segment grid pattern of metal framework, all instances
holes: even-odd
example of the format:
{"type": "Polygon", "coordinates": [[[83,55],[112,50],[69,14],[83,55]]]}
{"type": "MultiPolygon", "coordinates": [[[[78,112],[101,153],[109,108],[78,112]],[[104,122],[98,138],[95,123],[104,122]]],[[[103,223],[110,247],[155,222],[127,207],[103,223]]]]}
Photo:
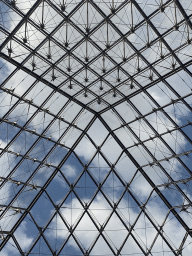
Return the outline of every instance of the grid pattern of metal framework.
{"type": "Polygon", "coordinates": [[[188,256],[192,250],[192,186],[192,114],[192,4],[190,0],[118,0],[114,1],[98,0],[32,0],[28,1],[12,0],[0,0],[0,116],[0,192],[0,249],[3,255],[152,255],[179,255],[188,256]]]}

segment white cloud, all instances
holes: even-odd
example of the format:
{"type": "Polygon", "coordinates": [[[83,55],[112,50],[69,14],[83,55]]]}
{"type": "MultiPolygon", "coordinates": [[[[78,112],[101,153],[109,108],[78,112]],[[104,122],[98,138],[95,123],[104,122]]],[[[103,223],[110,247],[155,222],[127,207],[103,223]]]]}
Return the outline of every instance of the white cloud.
{"type": "Polygon", "coordinates": [[[63,172],[67,178],[70,177],[68,178],[72,178],[76,176],[77,172],[76,168],[75,167],[75,166],[68,165],[64,165],[63,172]]]}
{"type": "MultiPolygon", "coordinates": [[[[33,239],[27,235],[27,229],[26,222],[22,222],[21,224],[14,234],[16,239],[20,246],[23,251],[26,251],[30,245],[33,239]]],[[[2,256],[16,255],[20,255],[19,251],[16,246],[12,239],[12,237],[3,249],[1,253],[2,256]]]]}
{"type": "Polygon", "coordinates": [[[31,243],[33,239],[31,237],[27,235],[27,223],[23,221],[16,231],[15,233],[15,237],[20,245],[21,245],[22,250],[24,251],[28,248],[31,243]]]}
{"type": "MultiPolygon", "coordinates": [[[[119,249],[127,234],[127,232],[124,226],[115,213],[106,226],[104,234],[108,241],[112,241],[111,245],[114,250],[119,249]]],[[[158,232],[155,229],[148,219],[142,214],[132,232],[136,239],[143,245],[144,251],[147,244],[148,250],[158,232]],[[147,235],[147,241],[146,238],[146,233],[147,235]]],[[[99,233],[87,214],[85,214],[75,231],[75,234],[85,249],[88,249],[98,234],[99,233]]],[[[111,210],[107,202],[101,197],[98,195],[89,208],[89,212],[95,221],[99,228],[104,224],[111,212],[111,210]]],[[[162,234],[172,242],[173,248],[178,249],[185,234],[185,231],[178,222],[170,217],[167,220],[163,228],[164,232],[162,234]]],[[[82,208],[76,198],[71,201],[67,204],[64,204],[61,212],[63,216],[68,222],[74,226],[83,212],[82,208]]],[[[117,210],[125,222],[128,227],[133,224],[136,219],[138,214],[137,209],[134,209],[133,205],[129,204],[129,209],[128,211],[126,199],[123,199],[119,206],[120,210],[117,210]]],[[[154,203],[147,206],[147,213],[151,215],[154,223],[160,226],[162,225],[167,214],[168,210],[162,209],[160,205],[154,203]]],[[[60,218],[57,218],[57,223],[55,218],[49,228],[58,228],[57,232],[57,238],[62,239],[68,235],[67,229],[60,218]]],[[[109,251],[103,239],[100,240],[91,253],[96,255],[105,254],[105,249],[109,254],[109,251]]],[[[130,237],[122,250],[125,251],[130,251],[130,245],[131,247],[132,253],[139,251],[135,242],[130,237]]],[[[161,252],[165,249],[162,246],[162,239],[157,239],[155,246],[156,251],[161,252]]],[[[74,240],[69,240],[68,245],[71,245],[74,249],[78,249],[78,247],[74,240]]],[[[49,230],[49,237],[56,235],[53,231],[49,230]]],[[[186,249],[185,256],[189,256],[191,252],[186,249]]]]}

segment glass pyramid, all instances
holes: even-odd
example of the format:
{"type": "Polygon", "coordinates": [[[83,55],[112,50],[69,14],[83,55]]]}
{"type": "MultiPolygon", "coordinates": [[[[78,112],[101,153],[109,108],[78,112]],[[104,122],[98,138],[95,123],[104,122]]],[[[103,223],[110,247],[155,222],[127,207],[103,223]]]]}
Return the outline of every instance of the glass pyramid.
{"type": "Polygon", "coordinates": [[[192,0],[118,0],[114,1],[98,0],[31,0],[27,1],[15,0],[0,0],[0,207],[0,256],[30,255],[103,256],[117,255],[190,256],[192,251],[192,8],[192,0]]]}

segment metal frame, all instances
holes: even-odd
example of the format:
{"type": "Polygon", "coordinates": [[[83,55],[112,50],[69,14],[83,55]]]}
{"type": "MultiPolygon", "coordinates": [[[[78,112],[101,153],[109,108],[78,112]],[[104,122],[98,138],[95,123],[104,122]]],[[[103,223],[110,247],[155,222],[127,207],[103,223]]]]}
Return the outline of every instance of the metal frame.
{"type": "Polygon", "coordinates": [[[0,26],[0,32],[5,38],[0,47],[0,56],[5,62],[15,66],[15,70],[10,73],[0,86],[2,92],[15,99],[14,103],[0,120],[0,124],[6,124],[10,127],[14,127],[18,130],[5,147],[0,148],[0,158],[5,154],[13,155],[19,160],[6,177],[0,176],[0,190],[8,183],[16,184],[20,188],[9,203],[1,205],[0,217],[2,221],[10,209],[21,215],[10,231],[0,230],[1,237],[0,250],[12,239],[21,255],[31,255],[32,250],[42,237],[50,251],[50,255],[59,255],[72,236],[83,255],[89,255],[101,236],[110,249],[112,255],[121,255],[122,249],[129,237],[133,238],[143,255],[153,255],[152,250],[159,236],[173,255],[181,255],[187,238],[192,236],[192,230],[179,214],[179,210],[186,212],[192,205],[191,199],[179,185],[183,184],[189,186],[192,179],[192,169],[183,161],[182,156],[191,156],[192,149],[188,149],[178,154],[166,141],[163,136],[177,132],[185,139],[191,148],[192,140],[183,128],[191,129],[192,123],[189,119],[186,124],[177,124],[172,115],[167,112],[166,108],[180,103],[191,113],[192,107],[187,100],[192,97],[192,92],[185,95],[180,95],[167,79],[182,70],[191,78],[192,72],[187,68],[192,65],[192,60],[182,61],[178,56],[191,42],[189,30],[192,30],[191,15],[188,15],[179,0],[160,1],[153,12],[148,17],[136,0],[123,1],[119,4],[111,0],[111,13],[107,16],[97,1],[83,0],[76,4],[71,12],[67,14],[63,11],[67,6],[67,2],[58,6],[54,1],[46,0],[37,0],[26,14],[17,7],[17,1],[2,0],[1,3],[20,17],[20,21],[10,33],[4,26],[0,26]],[[44,234],[52,220],[58,214],[68,229],[68,237],[57,251],[52,248],[44,234]],[[28,214],[39,231],[38,235],[27,252],[23,252],[14,233],[28,214]],[[98,233],[89,249],[85,250],[74,232],[85,214],[88,214],[98,233]],[[32,208],[44,192],[55,210],[45,227],[39,227],[31,212],[32,208]],[[157,233],[150,247],[144,249],[138,238],[134,228],[143,213],[157,233]],[[128,232],[120,248],[114,249],[113,243],[106,234],[105,229],[114,213],[128,232]],[[182,243],[175,249],[164,233],[163,229],[170,214],[179,222],[185,231],[182,243]],[[74,195],[84,210],[74,226],[70,226],[61,212],[61,207],[72,193],[74,195]],[[99,192],[101,193],[111,208],[111,212],[103,226],[99,226],[89,209],[99,192]],[[130,195],[140,210],[134,224],[128,226],[121,216],[121,211],[118,206],[126,193],[130,195]],[[68,192],[58,206],[56,205],[46,189],[58,172],[69,186],[68,192]],[[156,224],[147,209],[147,205],[155,192],[169,210],[161,226],[156,224]],[[172,5],[175,9],[175,24],[161,34],[153,23],[152,18],[172,5]],[[39,7],[43,13],[47,5],[63,20],[49,33],[43,19],[40,25],[32,16],[39,7]],[[78,182],[86,172],[97,188],[88,204],[83,201],[75,189],[78,182]],[[21,96],[11,88],[7,88],[8,83],[20,70],[24,72],[35,80],[21,96]],[[66,161],[73,153],[81,165],[83,170],[72,185],[61,170],[66,161]],[[55,34],[66,23],[83,37],[71,47],[56,40],[55,34]],[[102,156],[110,170],[101,184],[94,178],[89,169],[93,159],[98,155],[102,156]],[[119,180],[123,188],[123,192],[116,203],[112,202],[105,192],[104,185],[111,173],[119,180]],[[151,186],[151,192],[146,201],[142,203],[131,186],[139,172],[151,186]],[[160,82],[176,97],[167,103],[161,106],[147,90],[160,82]],[[123,154],[134,164],[136,171],[130,182],[126,183],[116,169],[116,165],[121,158],[123,154]],[[124,35],[112,19],[128,5],[131,9],[131,26],[124,35]],[[19,38],[19,29],[29,24],[44,35],[44,39],[34,48],[29,44],[30,38],[26,38],[27,34],[26,30],[23,39],[19,38]],[[11,149],[12,144],[16,141],[23,132],[36,136],[37,138],[25,153],[15,152],[11,149]],[[78,145],[85,136],[96,150],[88,163],[84,164],[75,150],[78,145]],[[36,110],[24,124],[19,124],[8,117],[23,103],[36,110]],[[88,131],[97,118],[109,133],[101,145],[97,146],[88,131]],[[177,30],[186,23],[186,31],[182,32],[189,36],[187,40],[174,50],[164,38],[177,30]],[[40,82],[52,90],[45,100],[39,105],[26,97],[40,82]],[[101,147],[112,137],[123,151],[113,164],[103,152],[101,147]],[[35,162],[39,164],[25,182],[12,177],[26,158],[31,164],[35,162]],[[186,171],[188,177],[175,180],[165,168],[163,163],[174,159],[186,171]],[[149,115],[164,115],[164,117],[172,124],[172,129],[159,133],[148,120],[149,115]],[[41,139],[50,141],[53,145],[41,161],[29,155],[41,139]],[[39,113],[43,113],[44,117],[48,115],[53,118],[41,133],[28,127],[39,113]],[[129,40],[129,36],[136,33],[140,28],[147,26],[147,43],[139,49],[129,40]],[[37,194],[26,207],[17,207],[13,204],[24,191],[26,187],[33,190],[37,190],[37,194]],[[54,96],[56,92],[66,98],[66,102],[57,114],[45,107],[49,100],[54,96]],[[158,138],[168,153],[164,158],[157,159],[151,150],[146,146],[146,142],[152,142],[158,138]],[[41,167],[50,168],[54,170],[43,186],[32,184],[33,178],[41,167]],[[150,101],[155,107],[151,107],[151,111],[143,114],[131,100],[137,95],[141,95],[150,101]],[[111,55],[110,51],[122,43],[134,51],[127,58],[124,53],[121,63],[117,61],[111,55]],[[155,134],[146,139],[141,139],[131,126],[133,123],[141,121],[155,134]],[[152,168],[158,167],[168,180],[157,186],[146,171],[146,167],[152,168]],[[75,51],[84,44],[89,44],[98,51],[97,55],[90,60],[87,55],[83,60],[75,51]],[[184,200],[185,204],[175,205],[163,193],[162,187],[176,190],[184,200]],[[67,153],[57,166],[46,162],[50,155],[58,147],[64,148],[67,153]],[[161,46],[161,55],[152,63],[143,55],[144,51],[154,46],[158,42],[161,46]],[[47,132],[57,121],[68,126],[57,140],[48,136],[47,132]],[[73,21],[73,17],[85,4],[87,8],[85,30],[73,21]],[[105,49],[92,39],[94,34],[106,25],[107,27],[107,38],[105,49]],[[61,115],[72,102],[79,107],[79,112],[70,123],[61,115]],[[118,111],[117,107],[123,104],[127,106],[135,112],[135,119],[128,122],[118,111]],[[152,160],[145,164],[140,164],[130,151],[138,147],[152,160]],[[15,59],[14,52],[10,45],[11,41],[23,47],[28,53],[21,61],[15,59]],[[78,131],[80,135],[71,147],[66,146],[62,141],[66,134],[73,130],[78,131]],[[136,141],[133,145],[126,147],[117,134],[122,128],[136,141]],[[72,73],[70,65],[66,71],[58,65],[72,57],[79,65],[78,70],[72,73]],[[88,5],[103,18],[92,29],[88,19],[90,15],[88,5]],[[138,66],[134,68],[134,74],[130,73],[123,65],[136,58],[145,64],[144,68],[138,66]],[[103,116],[111,111],[119,121],[118,128],[112,129],[103,116]],[[155,67],[168,58],[173,58],[172,65],[164,75],[155,67]],[[79,125],[78,121],[85,111],[94,115],[83,130],[79,125]],[[56,61],[52,58],[50,43],[54,44],[63,53],[56,61]],[[49,68],[38,67],[35,62],[31,62],[31,69],[27,66],[32,58],[37,58],[49,68]],[[118,39],[111,43],[109,41],[109,26],[118,35],[118,39]],[[139,77],[145,76],[145,72],[150,73],[145,86],[138,82],[139,77]],[[133,8],[143,18],[134,25],[133,8]],[[116,73],[118,77],[116,83],[110,82],[107,77],[116,73]],[[93,67],[97,61],[103,66],[99,74],[93,67]],[[47,58],[43,55],[42,50],[48,42],[49,47],[47,58]],[[79,81],[78,76],[86,72],[84,82],[79,81]],[[64,81],[57,80],[56,71],[64,77],[64,81]],[[89,83],[87,76],[88,71],[95,79],[89,83]],[[66,88],[71,89],[78,85],[80,89],[72,93],[66,88]],[[155,34],[154,38],[150,41],[149,28],[155,34]],[[125,84],[130,86],[125,93],[122,88],[125,84]],[[119,76],[120,71],[127,79],[121,80],[119,76]],[[182,18],[177,22],[178,16],[177,11],[181,12],[182,18]],[[114,66],[104,67],[107,60],[114,66]],[[167,53],[163,56],[162,49],[162,44],[167,53]],[[102,84],[106,84],[110,88],[106,91],[102,84]],[[83,97],[91,99],[85,104],[83,97]],[[46,76],[53,72],[50,81],[46,76]],[[119,99],[112,102],[111,98],[116,98],[118,95],[119,99]],[[36,70],[41,70],[39,75],[36,70]]]}

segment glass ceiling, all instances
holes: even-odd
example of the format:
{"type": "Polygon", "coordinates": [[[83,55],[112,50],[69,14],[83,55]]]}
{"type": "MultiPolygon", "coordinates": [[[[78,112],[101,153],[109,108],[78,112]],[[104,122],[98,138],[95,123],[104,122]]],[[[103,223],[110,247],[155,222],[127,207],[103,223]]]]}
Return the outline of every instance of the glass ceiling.
{"type": "Polygon", "coordinates": [[[170,256],[175,255],[190,256],[192,249],[192,51],[192,0],[118,0],[114,1],[98,0],[11,0],[0,0],[0,252],[2,256],[33,255],[100,256],[121,255],[170,256]]]}

